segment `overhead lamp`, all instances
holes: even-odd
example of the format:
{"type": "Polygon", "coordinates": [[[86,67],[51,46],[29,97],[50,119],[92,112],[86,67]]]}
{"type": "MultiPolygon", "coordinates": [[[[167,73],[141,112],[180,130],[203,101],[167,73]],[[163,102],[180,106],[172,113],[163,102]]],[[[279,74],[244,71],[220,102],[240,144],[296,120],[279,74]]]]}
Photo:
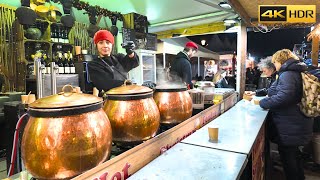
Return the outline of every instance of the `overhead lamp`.
{"type": "Polygon", "coordinates": [[[223,22],[225,23],[232,24],[237,23],[240,21],[237,19],[224,19],[223,22]]]}
{"type": "Polygon", "coordinates": [[[201,41],[201,45],[204,46],[206,45],[206,40],[204,39],[202,40],[201,41]]]}
{"type": "Polygon", "coordinates": [[[231,9],[232,7],[226,2],[221,2],[220,1],[219,6],[226,9],[231,9]]]}

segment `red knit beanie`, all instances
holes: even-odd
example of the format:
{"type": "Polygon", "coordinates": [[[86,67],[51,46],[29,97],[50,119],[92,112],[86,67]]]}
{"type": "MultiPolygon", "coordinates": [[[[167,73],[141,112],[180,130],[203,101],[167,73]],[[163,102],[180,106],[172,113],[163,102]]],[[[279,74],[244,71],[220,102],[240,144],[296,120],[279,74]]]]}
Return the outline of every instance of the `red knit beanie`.
{"type": "Polygon", "coordinates": [[[112,44],[114,44],[114,36],[107,30],[100,30],[96,32],[93,39],[94,39],[94,43],[96,44],[100,41],[105,40],[109,41],[112,44]]]}
{"type": "Polygon", "coordinates": [[[198,48],[197,44],[191,41],[190,41],[186,43],[185,47],[197,49],[195,50],[198,50],[198,48]]]}

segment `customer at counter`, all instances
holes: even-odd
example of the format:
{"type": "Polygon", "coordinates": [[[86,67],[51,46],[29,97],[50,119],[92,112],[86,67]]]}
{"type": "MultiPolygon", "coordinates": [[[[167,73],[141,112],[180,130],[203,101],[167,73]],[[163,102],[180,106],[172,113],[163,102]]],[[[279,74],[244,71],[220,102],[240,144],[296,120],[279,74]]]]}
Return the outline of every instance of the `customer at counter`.
{"type": "Polygon", "coordinates": [[[259,103],[262,108],[269,109],[270,117],[267,121],[268,132],[272,141],[278,144],[278,149],[287,180],[301,180],[305,178],[304,175],[303,166],[301,161],[300,152],[298,147],[308,144],[312,137],[313,124],[313,120],[303,115],[300,110],[298,104],[301,100],[303,91],[302,86],[302,81],[301,72],[305,70],[306,66],[300,63],[297,56],[287,49],[277,51],[272,57],[272,60],[279,75],[278,79],[274,82],[268,90],[268,97],[262,99],[259,103]]]}
{"type": "Polygon", "coordinates": [[[99,55],[99,56],[92,61],[88,63],[88,71],[92,82],[95,87],[100,91],[108,91],[108,90],[122,85],[127,78],[127,73],[132,69],[139,65],[139,58],[133,50],[135,46],[133,42],[129,43],[125,45],[127,55],[121,54],[122,53],[116,54],[112,54],[112,50],[114,43],[114,37],[109,31],[105,30],[100,30],[95,33],[93,40],[94,39],[99,55]]]}
{"type": "Polygon", "coordinates": [[[266,58],[261,60],[261,61],[258,65],[259,70],[263,72],[263,74],[267,77],[269,81],[268,86],[267,88],[259,89],[255,91],[246,91],[245,93],[248,95],[265,96],[267,95],[267,91],[268,89],[271,85],[276,79],[277,72],[275,67],[273,63],[272,62],[272,57],[268,57],[266,58]]]}
{"type": "Polygon", "coordinates": [[[216,88],[228,88],[230,87],[228,83],[228,82],[225,77],[226,77],[226,73],[228,73],[224,70],[218,70],[216,74],[215,73],[213,79],[213,83],[214,83],[216,88]]]}
{"type": "Polygon", "coordinates": [[[193,88],[192,79],[192,72],[190,58],[194,56],[198,50],[198,45],[191,41],[186,43],[183,51],[179,52],[174,60],[172,61],[170,71],[171,81],[177,82],[178,81],[183,80],[181,81],[185,83],[191,88],[193,88]]]}

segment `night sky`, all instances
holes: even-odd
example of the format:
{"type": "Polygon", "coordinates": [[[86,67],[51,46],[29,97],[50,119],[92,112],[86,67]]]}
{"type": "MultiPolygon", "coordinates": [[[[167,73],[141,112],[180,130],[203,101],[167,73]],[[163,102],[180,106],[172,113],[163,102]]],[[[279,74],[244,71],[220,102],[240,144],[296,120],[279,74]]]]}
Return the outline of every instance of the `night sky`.
{"type": "MultiPolygon", "coordinates": [[[[247,47],[248,51],[251,55],[257,59],[259,59],[263,57],[270,56],[278,50],[285,48],[292,50],[295,44],[301,44],[304,40],[304,39],[310,31],[310,28],[294,28],[290,29],[284,29],[274,30],[268,33],[264,33],[249,31],[248,34],[248,42],[247,47]]],[[[195,36],[187,37],[196,43],[201,44],[201,39],[206,39],[208,45],[206,46],[209,50],[220,53],[226,52],[225,53],[236,51],[236,47],[237,33],[225,33],[221,34],[216,34],[195,36]]]]}

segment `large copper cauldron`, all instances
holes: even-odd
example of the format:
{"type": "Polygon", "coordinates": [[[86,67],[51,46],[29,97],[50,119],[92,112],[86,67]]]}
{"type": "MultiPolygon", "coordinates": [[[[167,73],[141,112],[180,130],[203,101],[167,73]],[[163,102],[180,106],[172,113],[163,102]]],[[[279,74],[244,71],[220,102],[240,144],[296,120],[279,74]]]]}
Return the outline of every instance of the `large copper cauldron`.
{"type": "Polygon", "coordinates": [[[110,120],[112,128],[113,136],[113,141],[117,144],[124,146],[137,144],[149,139],[155,136],[160,124],[160,116],[159,111],[152,97],[153,93],[152,89],[143,86],[133,85],[124,85],[119,87],[111,89],[106,93],[107,97],[103,108],[107,115],[110,120]]]}
{"type": "Polygon", "coordinates": [[[72,177],[92,168],[105,161],[108,157],[111,151],[112,137],[111,125],[106,115],[102,109],[102,99],[91,95],[67,92],[42,98],[29,105],[29,111],[30,117],[24,131],[22,141],[22,157],[26,168],[36,179],[63,179],[72,177]]]}
{"type": "Polygon", "coordinates": [[[160,123],[164,125],[174,125],[178,124],[191,117],[192,115],[192,100],[189,93],[188,92],[186,87],[180,86],[175,87],[157,86],[154,95],[154,99],[157,105],[160,112],[161,121],[160,123]]]}

